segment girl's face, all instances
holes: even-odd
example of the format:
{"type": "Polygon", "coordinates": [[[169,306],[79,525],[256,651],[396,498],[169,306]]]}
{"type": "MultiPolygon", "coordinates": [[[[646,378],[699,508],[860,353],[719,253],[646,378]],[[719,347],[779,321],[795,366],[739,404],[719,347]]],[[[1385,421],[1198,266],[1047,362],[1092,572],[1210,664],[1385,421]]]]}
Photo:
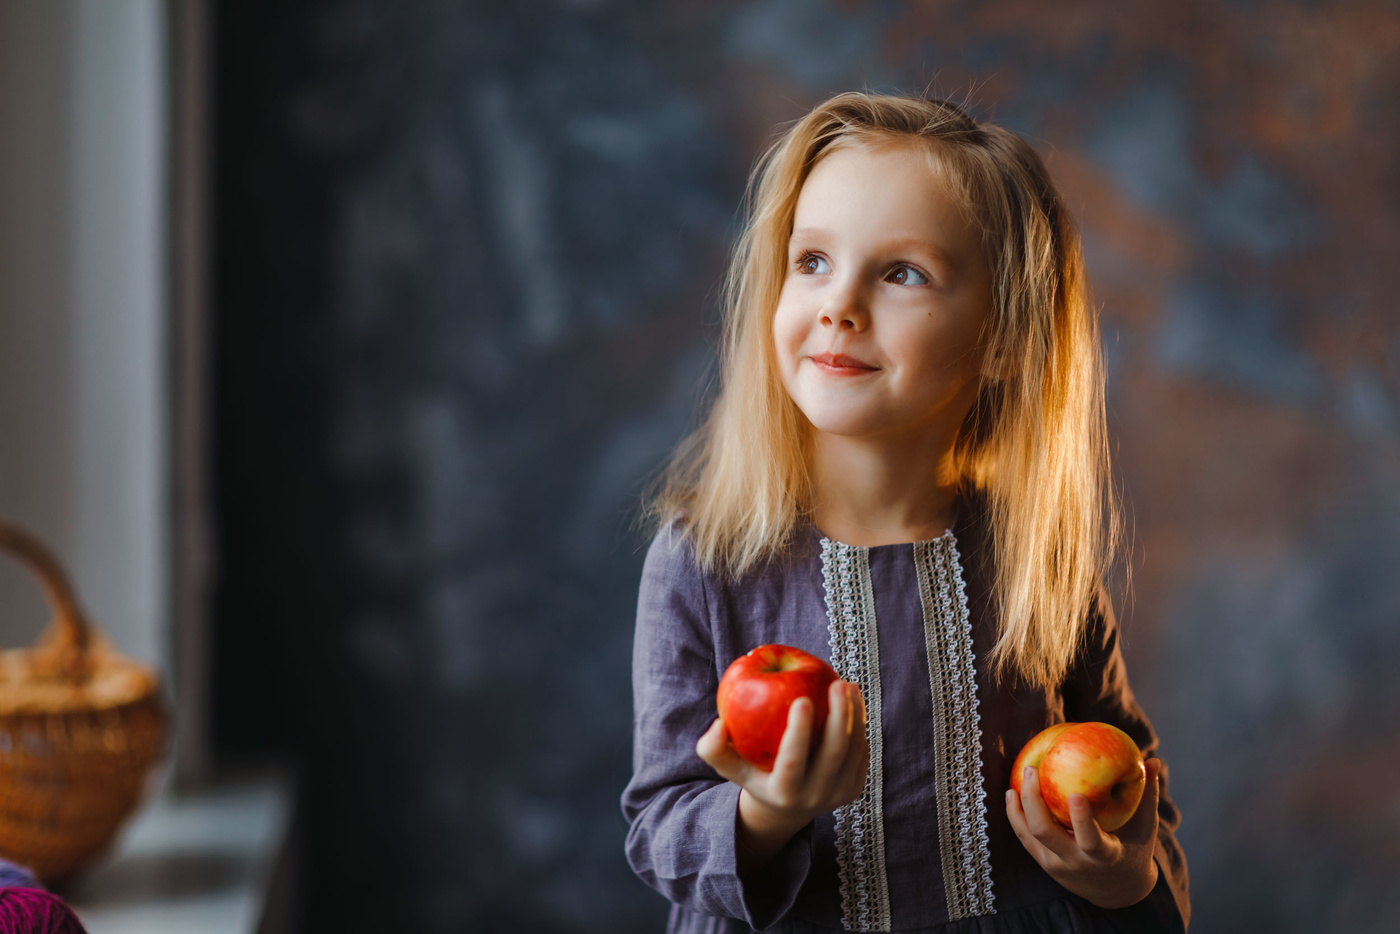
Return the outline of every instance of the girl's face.
{"type": "Polygon", "coordinates": [[[824,156],[811,172],[800,193],[788,253],[788,270],[773,322],[778,367],[788,394],[818,431],[850,437],[871,437],[939,427],[955,431],[976,397],[984,365],[978,337],[992,307],[990,277],[976,232],[968,225],[949,187],[933,173],[923,152],[911,146],[894,145],[871,150],[841,149],[824,156]]]}

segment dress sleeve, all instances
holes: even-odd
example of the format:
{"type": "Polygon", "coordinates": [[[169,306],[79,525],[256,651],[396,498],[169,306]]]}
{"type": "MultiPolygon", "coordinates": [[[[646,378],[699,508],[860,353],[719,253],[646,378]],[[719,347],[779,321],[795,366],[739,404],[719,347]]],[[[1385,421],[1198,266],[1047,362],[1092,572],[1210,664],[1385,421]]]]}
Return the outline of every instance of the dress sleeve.
{"type": "Polygon", "coordinates": [[[719,777],[695,752],[695,743],[716,718],[715,697],[718,679],[707,585],[680,533],[664,529],[652,544],[645,563],[640,590],[633,656],[634,725],[633,736],[633,774],[620,802],[630,827],[626,840],[626,859],[640,878],[676,904],[712,916],[739,919],[758,931],[770,926],[789,911],[811,866],[812,824],[795,836],[762,872],[741,880],[737,872],[736,835],[739,787],[719,777]]]}
{"type": "MultiPolygon", "coordinates": [[[[1119,646],[1119,631],[1106,595],[1101,589],[1090,620],[1080,661],[1071,672],[1063,691],[1066,720],[1075,722],[1098,721],[1115,725],[1132,737],[1147,758],[1156,755],[1158,737],[1134,697],[1119,646]]],[[[1169,796],[1167,764],[1162,760],[1160,775],[1159,828],[1156,853],[1159,875],[1155,888],[1142,902],[1128,908],[1105,912],[1123,923],[1125,930],[1184,932],[1190,920],[1189,885],[1185,856],[1174,834],[1180,823],[1180,813],[1169,796]]]]}

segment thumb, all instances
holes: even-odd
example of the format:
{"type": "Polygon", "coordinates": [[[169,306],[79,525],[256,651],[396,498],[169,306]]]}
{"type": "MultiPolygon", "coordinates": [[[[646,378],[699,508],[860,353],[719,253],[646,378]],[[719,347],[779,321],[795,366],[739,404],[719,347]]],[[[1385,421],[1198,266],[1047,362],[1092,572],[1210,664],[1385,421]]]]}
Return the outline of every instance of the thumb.
{"type": "Polygon", "coordinates": [[[696,746],[696,754],[722,777],[737,782],[742,776],[746,764],[734,749],[729,740],[726,726],[721,718],[716,718],[709,728],[698,740],[696,746]]]}

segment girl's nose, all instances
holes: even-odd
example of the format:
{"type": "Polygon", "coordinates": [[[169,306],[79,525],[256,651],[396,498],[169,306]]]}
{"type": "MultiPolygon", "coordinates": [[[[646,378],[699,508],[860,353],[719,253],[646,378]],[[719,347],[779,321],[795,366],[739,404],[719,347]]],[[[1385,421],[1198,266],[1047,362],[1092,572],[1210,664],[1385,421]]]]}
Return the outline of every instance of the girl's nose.
{"type": "Polygon", "coordinates": [[[846,289],[832,295],[821,311],[819,322],[825,327],[834,327],[838,330],[862,330],[867,322],[868,315],[855,289],[846,289]]]}

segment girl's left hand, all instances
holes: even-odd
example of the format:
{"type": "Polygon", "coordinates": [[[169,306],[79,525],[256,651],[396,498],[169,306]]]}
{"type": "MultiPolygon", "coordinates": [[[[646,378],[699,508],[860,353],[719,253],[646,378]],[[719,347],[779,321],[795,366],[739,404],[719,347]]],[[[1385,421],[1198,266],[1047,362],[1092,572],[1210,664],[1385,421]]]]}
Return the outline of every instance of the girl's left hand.
{"type": "Polygon", "coordinates": [[[1007,814],[1015,833],[1032,857],[1063,887],[1105,909],[1128,907],[1146,897],[1157,883],[1158,871],[1154,858],[1157,835],[1160,760],[1149,758],[1146,762],[1146,786],[1140,803],[1132,818],[1115,833],[1104,832],[1093,818],[1091,807],[1082,795],[1072,795],[1069,800],[1073,831],[1068,830],[1056,821],[1041,797],[1037,772],[1027,767],[1019,799],[1013,790],[1006,791],[1007,814]]]}

